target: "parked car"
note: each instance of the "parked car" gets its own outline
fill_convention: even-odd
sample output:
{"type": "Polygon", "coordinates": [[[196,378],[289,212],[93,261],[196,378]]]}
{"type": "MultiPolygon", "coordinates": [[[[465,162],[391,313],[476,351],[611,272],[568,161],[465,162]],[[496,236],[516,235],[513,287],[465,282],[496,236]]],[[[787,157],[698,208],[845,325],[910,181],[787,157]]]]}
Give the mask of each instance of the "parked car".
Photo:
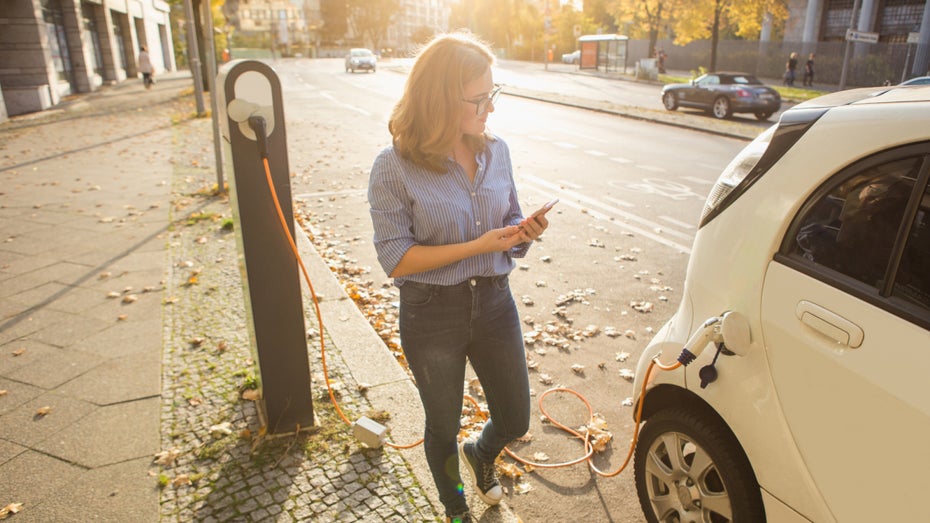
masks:
{"type": "Polygon", "coordinates": [[[900,84],[901,85],[930,85],[930,76],[923,76],[919,77],[912,78],[900,84]]]}
{"type": "Polygon", "coordinates": [[[707,73],[687,83],[679,84],[668,84],[663,87],[661,94],[663,104],[667,110],[674,111],[680,106],[704,109],[719,119],[730,118],[733,113],[752,113],[760,120],[766,120],[781,108],[781,97],[776,90],[765,85],[754,76],[749,74],[736,72],[707,73]]]}
{"type": "Polygon", "coordinates": [[[580,61],[581,50],[577,50],[570,53],[562,54],[561,59],[563,63],[572,64],[578,64],[580,61]]]}
{"type": "Polygon", "coordinates": [[[357,70],[368,70],[372,72],[376,72],[377,58],[371,50],[363,48],[354,48],[349,51],[345,58],[345,71],[354,73],[357,70]]]}
{"type": "Polygon", "coordinates": [[[647,521],[820,522],[926,521],[924,478],[930,467],[930,395],[926,388],[930,357],[930,184],[930,86],[853,89],[822,96],[791,108],[729,163],[708,196],[694,241],[681,301],[675,314],[652,339],[637,364],[634,402],[642,405],[643,420],[634,456],[634,479],[647,521]],[[687,366],[647,373],[654,358],[667,365],[678,356],[687,366]]]}

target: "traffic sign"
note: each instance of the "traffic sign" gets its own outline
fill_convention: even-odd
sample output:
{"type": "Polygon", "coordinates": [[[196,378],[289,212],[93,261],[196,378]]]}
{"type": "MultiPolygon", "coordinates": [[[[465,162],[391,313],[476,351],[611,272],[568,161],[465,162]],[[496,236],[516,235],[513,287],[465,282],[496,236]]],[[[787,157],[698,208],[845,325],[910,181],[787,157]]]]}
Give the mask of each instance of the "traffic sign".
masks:
{"type": "Polygon", "coordinates": [[[852,42],[877,43],[879,39],[879,33],[867,32],[859,31],[847,28],[845,40],[852,42]]]}

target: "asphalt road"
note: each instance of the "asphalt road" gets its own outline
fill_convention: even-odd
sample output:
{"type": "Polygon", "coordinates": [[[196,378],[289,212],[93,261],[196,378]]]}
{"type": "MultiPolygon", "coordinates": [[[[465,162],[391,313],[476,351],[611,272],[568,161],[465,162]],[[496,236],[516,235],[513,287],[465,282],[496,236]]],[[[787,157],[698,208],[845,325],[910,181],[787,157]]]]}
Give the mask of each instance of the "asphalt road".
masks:
{"type": "MultiPolygon", "coordinates": [[[[583,395],[603,418],[614,437],[612,448],[594,460],[600,469],[610,472],[622,465],[633,429],[632,410],[622,402],[632,396],[632,383],[622,373],[632,370],[642,349],[677,306],[696,225],[706,195],[720,171],[747,142],[700,132],[505,95],[489,120],[489,127],[510,145],[518,188],[525,214],[554,197],[562,200],[549,215],[550,228],[513,273],[512,286],[524,319],[532,386],[537,396],[554,385],[568,387],[583,395]]],[[[366,193],[370,164],[379,150],[391,143],[386,121],[406,78],[402,67],[370,73],[346,74],[339,59],[276,61],[284,98],[293,193],[312,223],[327,258],[359,274],[353,278],[391,294],[390,281],[378,265],[372,245],[366,193]]],[[[613,478],[597,478],[583,464],[571,467],[536,471],[508,484],[508,503],[524,521],[601,521],[634,522],[642,520],[630,469],[613,478]]],[[[652,98],[657,106],[659,87],[504,64],[495,71],[495,80],[580,97],[601,94],[629,104],[652,98]]],[[[542,451],[551,462],[569,461],[584,453],[578,441],[542,421],[539,409],[534,407],[531,443],[514,445],[514,450],[530,458],[542,451]]],[[[547,397],[545,408],[563,424],[576,428],[587,422],[587,407],[567,393],[547,397]]]]}

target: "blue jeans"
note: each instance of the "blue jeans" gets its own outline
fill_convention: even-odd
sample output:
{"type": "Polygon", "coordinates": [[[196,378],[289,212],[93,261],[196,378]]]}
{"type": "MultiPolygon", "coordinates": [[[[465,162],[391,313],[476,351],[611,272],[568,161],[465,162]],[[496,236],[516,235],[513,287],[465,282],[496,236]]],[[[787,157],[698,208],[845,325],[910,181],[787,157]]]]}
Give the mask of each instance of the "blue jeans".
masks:
{"type": "Polygon", "coordinates": [[[485,393],[490,415],[476,444],[476,455],[482,462],[492,462],[507,444],[528,431],[530,409],[529,388],[523,338],[516,307],[509,286],[508,277],[474,278],[455,286],[440,286],[407,281],[400,287],[400,335],[405,356],[416,381],[425,412],[424,446],[428,463],[447,515],[464,512],[467,508],[458,466],[457,439],[462,411],[466,358],[471,362],[485,393]]]}

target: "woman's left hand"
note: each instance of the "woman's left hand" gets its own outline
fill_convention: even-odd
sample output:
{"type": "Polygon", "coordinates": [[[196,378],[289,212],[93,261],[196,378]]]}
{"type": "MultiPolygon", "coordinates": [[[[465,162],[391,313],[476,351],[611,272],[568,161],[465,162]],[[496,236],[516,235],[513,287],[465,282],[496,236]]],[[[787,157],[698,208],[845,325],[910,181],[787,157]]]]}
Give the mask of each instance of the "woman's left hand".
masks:
{"type": "Polygon", "coordinates": [[[520,228],[520,233],[525,242],[533,241],[539,238],[548,227],[548,221],[544,215],[542,215],[535,218],[526,218],[519,224],[520,228]]]}

